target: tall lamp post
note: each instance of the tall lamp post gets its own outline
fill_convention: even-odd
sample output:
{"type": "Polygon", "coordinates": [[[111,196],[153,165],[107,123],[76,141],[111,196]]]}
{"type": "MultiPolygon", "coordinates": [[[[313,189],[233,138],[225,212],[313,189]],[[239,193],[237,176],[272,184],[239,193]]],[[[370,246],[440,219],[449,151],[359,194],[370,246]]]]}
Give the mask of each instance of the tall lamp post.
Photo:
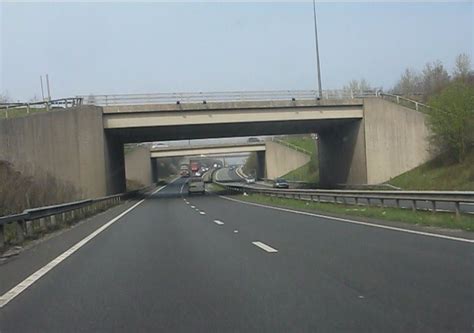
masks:
{"type": "Polygon", "coordinates": [[[315,43],[316,56],[317,64],[318,84],[319,96],[320,99],[322,99],[322,87],[321,78],[320,63],[319,52],[318,37],[317,28],[316,9],[315,0],[313,0],[313,9],[314,23],[315,43]]]}

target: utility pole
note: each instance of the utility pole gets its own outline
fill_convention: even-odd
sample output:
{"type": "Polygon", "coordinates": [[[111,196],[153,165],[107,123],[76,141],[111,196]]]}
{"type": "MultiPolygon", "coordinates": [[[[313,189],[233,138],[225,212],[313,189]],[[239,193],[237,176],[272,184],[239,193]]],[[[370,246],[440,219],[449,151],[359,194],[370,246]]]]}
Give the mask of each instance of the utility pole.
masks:
{"type": "Polygon", "coordinates": [[[48,101],[51,101],[50,87],[49,82],[49,77],[47,73],[46,75],[46,81],[47,87],[48,97],[48,101]]]}
{"type": "Polygon", "coordinates": [[[40,76],[41,90],[42,96],[42,100],[45,101],[44,92],[43,83],[42,76],[40,76]]]}
{"type": "Polygon", "coordinates": [[[322,93],[321,73],[320,68],[319,48],[318,41],[317,24],[316,13],[316,9],[315,0],[313,0],[313,9],[314,23],[315,43],[316,54],[317,66],[318,83],[319,97],[321,99],[323,98],[322,93]]]}

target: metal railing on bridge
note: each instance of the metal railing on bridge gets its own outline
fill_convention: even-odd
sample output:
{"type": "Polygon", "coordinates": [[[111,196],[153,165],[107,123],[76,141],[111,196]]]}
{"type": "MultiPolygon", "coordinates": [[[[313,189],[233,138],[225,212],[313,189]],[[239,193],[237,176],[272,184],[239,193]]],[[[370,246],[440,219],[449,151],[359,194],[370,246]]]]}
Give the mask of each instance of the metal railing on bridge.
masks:
{"type": "MultiPolygon", "coordinates": [[[[229,102],[264,101],[317,100],[321,98],[316,90],[280,90],[276,91],[239,91],[217,92],[194,92],[172,93],[129,94],[101,95],[78,96],[87,104],[102,106],[137,105],[150,104],[198,103],[229,102]]],[[[321,99],[348,99],[368,97],[376,97],[380,96],[380,90],[355,91],[349,90],[325,90],[321,99]]]]}
{"type": "Polygon", "coordinates": [[[0,118],[8,118],[26,115],[33,113],[40,112],[45,112],[56,109],[62,109],[74,107],[82,105],[83,101],[81,97],[75,97],[71,98],[65,98],[45,101],[33,102],[6,103],[0,103],[0,118]]]}
{"type": "MultiPolygon", "coordinates": [[[[79,106],[83,104],[101,106],[139,105],[156,104],[170,104],[236,102],[269,101],[303,101],[320,100],[319,93],[315,90],[279,90],[275,91],[240,91],[218,92],[155,93],[145,94],[82,95],[70,98],[64,98],[47,101],[15,103],[0,103],[0,118],[8,118],[27,115],[37,112],[46,112],[52,110],[69,108],[79,106]]],[[[337,100],[373,97],[381,98],[421,112],[429,111],[430,107],[424,104],[402,96],[385,93],[377,89],[360,91],[350,90],[323,90],[322,100],[337,100]]]]}

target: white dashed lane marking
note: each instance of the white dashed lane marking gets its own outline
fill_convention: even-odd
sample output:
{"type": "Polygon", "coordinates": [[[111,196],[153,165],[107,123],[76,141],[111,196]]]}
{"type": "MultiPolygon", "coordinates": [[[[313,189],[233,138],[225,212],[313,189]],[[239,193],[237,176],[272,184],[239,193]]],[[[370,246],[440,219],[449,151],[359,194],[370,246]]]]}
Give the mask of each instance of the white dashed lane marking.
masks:
{"type": "Polygon", "coordinates": [[[223,225],[225,223],[219,220],[214,220],[214,224],[215,223],[219,225],[223,225]]]}
{"type": "Polygon", "coordinates": [[[251,243],[253,244],[267,252],[271,253],[275,253],[279,251],[275,249],[270,246],[263,243],[259,241],[256,241],[251,243]]]}

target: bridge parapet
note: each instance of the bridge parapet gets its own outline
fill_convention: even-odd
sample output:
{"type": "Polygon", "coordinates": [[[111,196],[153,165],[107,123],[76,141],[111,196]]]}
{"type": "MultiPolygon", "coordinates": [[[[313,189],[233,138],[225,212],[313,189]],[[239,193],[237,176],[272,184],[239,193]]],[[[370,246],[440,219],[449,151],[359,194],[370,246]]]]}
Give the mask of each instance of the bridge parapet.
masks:
{"type": "Polygon", "coordinates": [[[91,104],[101,106],[134,105],[161,104],[181,104],[198,103],[203,104],[225,102],[244,102],[267,101],[299,101],[304,100],[311,101],[315,101],[351,99],[369,97],[378,97],[380,90],[355,91],[351,90],[327,90],[323,91],[323,97],[319,96],[317,91],[313,90],[278,90],[276,91],[240,91],[218,92],[194,92],[172,93],[131,94],[100,95],[78,96],[84,100],[85,104],[91,104]]]}

